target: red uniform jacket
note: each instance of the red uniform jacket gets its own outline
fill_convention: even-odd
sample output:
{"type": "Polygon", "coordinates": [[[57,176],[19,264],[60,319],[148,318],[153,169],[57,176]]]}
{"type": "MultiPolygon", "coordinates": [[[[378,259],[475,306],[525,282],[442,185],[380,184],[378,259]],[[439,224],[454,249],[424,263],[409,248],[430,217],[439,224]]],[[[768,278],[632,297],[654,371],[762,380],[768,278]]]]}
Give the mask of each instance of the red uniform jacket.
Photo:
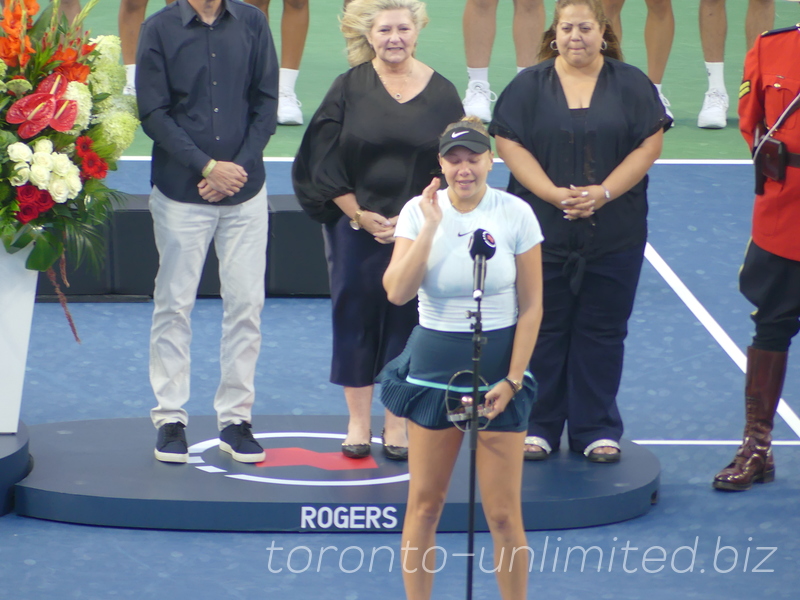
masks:
{"type": "MultiPolygon", "coordinates": [[[[759,123],[764,123],[767,128],[771,127],[800,91],[800,26],[765,33],[757,39],[753,47],[746,55],[743,82],[740,89],[738,109],[742,134],[752,149],[755,129],[759,123]]],[[[764,193],[755,197],[752,231],[753,241],[760,247],[774,254],[800,262],[800,168],[787,167],[786,179],[782,182],[766,179],[764,193]]],[[[779,128],[772,137],[784,142],[789,152],[800,153],[800,109],[797,109],[779,128]]]]}

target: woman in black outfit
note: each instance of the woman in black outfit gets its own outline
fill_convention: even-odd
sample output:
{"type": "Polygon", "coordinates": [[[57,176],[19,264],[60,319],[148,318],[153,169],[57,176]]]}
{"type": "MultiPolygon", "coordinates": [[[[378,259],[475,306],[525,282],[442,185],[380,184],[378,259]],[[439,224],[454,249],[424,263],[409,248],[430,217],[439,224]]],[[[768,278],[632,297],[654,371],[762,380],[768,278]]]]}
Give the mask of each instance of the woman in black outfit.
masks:
{"type": "Polygon", "coordinates": [[[621,61],[621,52],[599,0],[557,0],[553,23],[543,38],[539,64],[520,73],[498,98],[490,131],[496,138],[497,150],[512,172],[508,191],[530,202],[543,229],[544,317],[530,367],[539,384],[539,399],[531,414],[525,450],[526,459],[543,459],[559,448],[562,429],[567,421],[570,450],[583,453],[592,462],[617,462],[620,458],[619,440],[624,430],[616,401],[622,370],[625,338],[643,258],[647,232],[647,171],[661,152],[663,131],[671,124],[654,86],[640,70],[621,61]]]}
{"type": "MultiPolygon", "coordinates": [[[[355,459],[370,454],[370,410],[374,379],[386,363],[402,351],[418,318],[416,301],[397,307],[388,302],[381,280],[392,253],[396,217],[407,200],[421,193],[437,171],[438,136],[448,124],[461,118],[463,110],[458,93],[450,82],[414,57],[419,32],[428,22],[424,3],[414,0],[354,0],[347,5],[341,23],[352,68],[335,80],[307,129],[293,167],[293,182],[300,204],[313,219],[323,223],[332,296],[333,346],[331,382],[343,386],[350,417],[342,452],[355,459]]],[[[406,422],[387,411],[383,438],[384,452],[389,458],[405,460],[407,453],[406,422]]]]}

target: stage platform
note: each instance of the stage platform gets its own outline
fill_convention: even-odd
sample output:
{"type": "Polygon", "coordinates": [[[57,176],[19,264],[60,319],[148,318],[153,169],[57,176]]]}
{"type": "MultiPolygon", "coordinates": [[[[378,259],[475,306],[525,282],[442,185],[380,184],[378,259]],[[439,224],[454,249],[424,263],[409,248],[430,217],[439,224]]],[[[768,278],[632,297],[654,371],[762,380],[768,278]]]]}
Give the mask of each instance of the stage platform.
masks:
{"type": "MultiPolygon", "coordinates": [[[[346,459],[339,450],[347,420],[344,416],[254,416],[252,428],[268,454],[265,461],[256,465],[241,465],[219,450],[215,417],[192,417],[186,431],[190,447],[189,465],[162,464],[152,456],[156,433],[148,418],[81,421],[37,425],[30,428],[31,452],[37,462],[34,471],[16,486],[16,512],[23,516],[80,524],[155,529],[276,532],[399,531],[402,527],[407,491],[407,464],[386,460],[380,451],[380,439],[373,437],[373,456],[360,460],[346,459]]],[[[657,499],[661,464],[650,451],[633,443],[622,441],[623,459],[617,464],[591,464],[579,455],[564,451],[546,461],[525,463],[523,490],[523,511],[526,530],[577,528],[624,521],[645,514],[657,499]]],[[[469,450],[465,439],[449,491],[439,530],[446,533],[467,530],[469,450]]],[[[489,530],[479,508],[476,529],[489,530]]],[[[381,431],[381,421],[376,419],[372,430],[381,431]]]]}
{"type": "Polygon", "coordinates": [[[30,438],[28,430],[24,423],[20,422],[17,434],[0,434],[0,516],[9,513],[13,508],[14,488],[15,484],[24,478],[30,471],[32,466],[29,451],[29,442],[30,438]]]}

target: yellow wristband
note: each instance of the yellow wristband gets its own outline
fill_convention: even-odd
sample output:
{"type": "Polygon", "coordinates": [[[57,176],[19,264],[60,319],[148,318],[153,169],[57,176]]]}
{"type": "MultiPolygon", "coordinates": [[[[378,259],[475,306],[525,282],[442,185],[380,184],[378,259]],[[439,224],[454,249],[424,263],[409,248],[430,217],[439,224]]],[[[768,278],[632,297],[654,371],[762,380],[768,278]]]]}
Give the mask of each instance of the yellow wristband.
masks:
{"type": "Polygon", "coordinates": [[[203,170],[201,175],[205,178],[207,178],[218,162],[212,158],[207,164],[203,170]]]}

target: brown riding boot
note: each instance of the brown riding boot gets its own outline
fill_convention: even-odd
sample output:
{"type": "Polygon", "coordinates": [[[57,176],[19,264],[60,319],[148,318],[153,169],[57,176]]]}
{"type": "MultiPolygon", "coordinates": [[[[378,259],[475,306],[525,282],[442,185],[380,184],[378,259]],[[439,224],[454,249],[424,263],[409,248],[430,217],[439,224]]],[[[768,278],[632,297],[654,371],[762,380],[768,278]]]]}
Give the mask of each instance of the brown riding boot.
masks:
{"type": "Polygon", "coordinates": [[[739,448],[733,461],[714,477],[713,487],[719,490],[730,491],[742,491],[750,489],[753,483],[765,483],[773,481],[775,476],[775,469],[771,446],[774,416],[782,391],[787,363],[788,353],[763,350],[748,347],[745,396],[746,406],[746,420],[743,443],[739,448]]]}

